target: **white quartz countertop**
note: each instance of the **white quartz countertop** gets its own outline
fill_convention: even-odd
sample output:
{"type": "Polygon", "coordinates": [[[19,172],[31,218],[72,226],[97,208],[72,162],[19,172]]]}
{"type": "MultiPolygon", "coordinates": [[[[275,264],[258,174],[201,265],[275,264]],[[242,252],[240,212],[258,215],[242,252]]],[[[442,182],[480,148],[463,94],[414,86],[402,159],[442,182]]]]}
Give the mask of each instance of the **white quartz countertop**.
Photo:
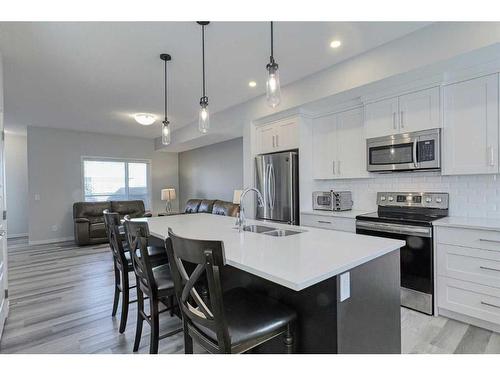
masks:
{"type": "Polygon", "coordinates": [[[148,222],[151,235],[165,239],[168,235],[169,226],[178,235],[189,238],[211,240],[220,240],[224,242],[225,254],[227,264],[294,290],[298,291],[351,269],[404,246],[404,241],[362,235],[351,233],[321,229],[247,220],[247,224],[259,224],[283,229],[302,230],[302,233],[284,237],[276,237],[250,232],[239,232],[234,228],[235,218],[208,214],[188,214],[175,216],[144,218],[148,222]]]}
{"type": "Polygon", "coordinates": [[[463,228],[479,229],[486,230],[495,230],[500,231],[500,219],[488,218],[457,217],[449,216],[432,222],[434,226],[437,226],[463,228]]]}
{"type": "Polygon", "coordinates": [[[355,210],[339,211],[317,210],[304,210],[306,211],[301,211],[301,214],[308,215],[316,215],[328,217],[332,217],[347,218],[354,219],[359,215],[366,214],[374,211],[376,210],[355,210]]]}

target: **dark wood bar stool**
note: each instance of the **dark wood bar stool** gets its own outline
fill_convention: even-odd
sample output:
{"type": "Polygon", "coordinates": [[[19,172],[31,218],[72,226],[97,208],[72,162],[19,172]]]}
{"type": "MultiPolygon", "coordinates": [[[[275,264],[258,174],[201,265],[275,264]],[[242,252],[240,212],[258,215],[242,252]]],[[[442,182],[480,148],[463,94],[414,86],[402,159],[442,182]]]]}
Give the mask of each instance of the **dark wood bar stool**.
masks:
{"type": "Polygon", "coordinates": [[[184,330],[185,353],[193,354],[193,339],[211,353],[243,353],[282,334],[287,353],[293,353],[293,344],[292,325],[296,319],[296,312],[278,301],[263,295],[252,292],[244,288],[237,288],[222,292],[220,273],[225,264],[223,243],[219,241],[196,240],[179,237],[169,227],[169,236],[166,240],[166,246],[178,300],[182,311],[184,330]],[[208,296],[204,297],[198,285],[208,285],[208,296]]]}
{"type": "Polygon", "coordinates": [[[159,340],[172,336],[182,331],[182,328],[171,331],[161,336],[159,334],[159,314],[169,311],[172,317],[175,306],[174,301],[175,291],[170,268],[167,262],[160,265],[154,265],[148,252],[148,246],[149,230],[146,222],[137,222],[125,220],[125,230],[131,251],[130,251],[132,262],[136,277],[136,282],[138,309],[136,332],[133,351],[136,352],[139,347],[142,334],[143,321],[146,321],[151,326],[150,345],[150,353],[154,354],[158,353],[159,340]],[[144,301],[147,297],[149,300],[150,315],[147,315],[144,308],[144,301]],[[158,309],[161,302],[166,308],[162,310],[158,309]]]}
{"type": "MultiPolygon", "coordinates": [[[[103,213],[105,226],[110,248],[113,255],[113,263],[115,280],[114,299],[113,303],[112,316],[116,316],[120,298],[122,295],[121,313],[119,331],[121,333],[125,332],[128,317],[129,305],[138,301],[136,300],[130,300],[130,289],[134,289],[136,285],[130,286],[128,273],[134,271],[127,241],[125,241],[125,234],[121,225],[119,214],[110,212],[104,209],[103,213]]],[[[154,264],[161,263],[166,263],[168,260],[164,248],[150,247],[148,250],[154,264]]]]}

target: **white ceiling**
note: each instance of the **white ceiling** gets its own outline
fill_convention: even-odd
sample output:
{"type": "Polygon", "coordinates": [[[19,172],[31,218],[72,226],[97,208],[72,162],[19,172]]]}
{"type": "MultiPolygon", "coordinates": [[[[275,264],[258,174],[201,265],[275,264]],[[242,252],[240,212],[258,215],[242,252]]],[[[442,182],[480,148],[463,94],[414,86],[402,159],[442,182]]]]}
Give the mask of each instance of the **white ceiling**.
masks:
{"type": "MultiPolygon", "coordinates": [[[[138,112],[151,112],[163,117],[163,64],[158,55],[164,52],[172,54],[172,61],[169,65],[169,117],[175,129],[186,125],[197,119],[198,102],[201,95],[201,46],[200,27],[194,22],[108,22],[78,23],[44,22],[40,23],[0,23],[0,48],[4,62],[5,126],[25,125],[60,128],[154,138],[159,136],[160,121],[149,127],[139,126],[129,115],[138,112]]],[[[429,23],[413,22],[280,22],[275,24],[275,57],[280,66],[281,82],[285,85],[426,26],[429,23]],[[338,49],[329,48],[332,39],[340,39],[344,44],[338,49]]],[[[211,112],[219,111],[264,93],[265,66],[269,57],[269,22],[213,22],[206,28],[207,87],[211,112]],[[258,86],[252,89],[248,87],[248,80],[257,80],[258,86]]]]}

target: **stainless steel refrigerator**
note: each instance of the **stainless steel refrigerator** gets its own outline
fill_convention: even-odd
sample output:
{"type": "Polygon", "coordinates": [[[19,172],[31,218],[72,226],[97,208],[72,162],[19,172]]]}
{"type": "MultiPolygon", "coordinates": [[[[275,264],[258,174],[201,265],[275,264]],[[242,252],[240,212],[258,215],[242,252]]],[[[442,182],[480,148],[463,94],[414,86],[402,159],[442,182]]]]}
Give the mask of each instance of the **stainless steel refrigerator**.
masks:
{"type": "Polygon", "coordinates": [[[257,219],[281,222],[299,226],[299,198],[298,175],[298,152],[282,152],[273,154],[260,155],[256,157],[256,188],[260,190],[264,199],[264,207],[256,207],[257,219]]]}

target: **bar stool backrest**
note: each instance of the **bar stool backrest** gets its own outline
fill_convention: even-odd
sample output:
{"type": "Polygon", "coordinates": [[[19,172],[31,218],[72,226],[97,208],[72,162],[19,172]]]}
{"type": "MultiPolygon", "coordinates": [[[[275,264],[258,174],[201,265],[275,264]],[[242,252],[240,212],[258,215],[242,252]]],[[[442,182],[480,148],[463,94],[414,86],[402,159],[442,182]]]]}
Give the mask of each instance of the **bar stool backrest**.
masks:
{"type": "Polygon", "coordinates": [[[225,264],[223,241],[197,240],[185,238],[178,236],[169,228],[169,236],[166,240],[166,247],[178,300],[185,322],[190,332],[197,337],[200,344],[211,351],[218,351],[224,353],[230,352],[231,345],[223,307],[223,298],[220,273],[225,264]],[[199,289],[199,285],[208,285],[208,298],[201,298],[199,289]],[[216,333],[217,341],[216,344],[203,332],[208,329],[216,333]]]}
{"type": "Polygon", "coordinates": [[[151,296],[156,299],[157,291],[157,286],[154,278],[152,266],[148,251],[148,244],[149,230],[147,222],[142,222],[132,221],[128,218],[125,218],[124,224],[126,236],[129,246],[133,266],[137,279],[140,284],[141,288],[147,288],[151,296]]]}
{"type": "Polygon", "coordinates": [[[109,244],[115,260],[121,267],[125,267],[124,270],[128,266],[128,262],[125,255],[125,251],[119,229],[120,223],[119,214],[117,213],[109,212],[109,210],[104,210],[103,213],[104,220],[106,232],[108,237],[109,244]]]}

